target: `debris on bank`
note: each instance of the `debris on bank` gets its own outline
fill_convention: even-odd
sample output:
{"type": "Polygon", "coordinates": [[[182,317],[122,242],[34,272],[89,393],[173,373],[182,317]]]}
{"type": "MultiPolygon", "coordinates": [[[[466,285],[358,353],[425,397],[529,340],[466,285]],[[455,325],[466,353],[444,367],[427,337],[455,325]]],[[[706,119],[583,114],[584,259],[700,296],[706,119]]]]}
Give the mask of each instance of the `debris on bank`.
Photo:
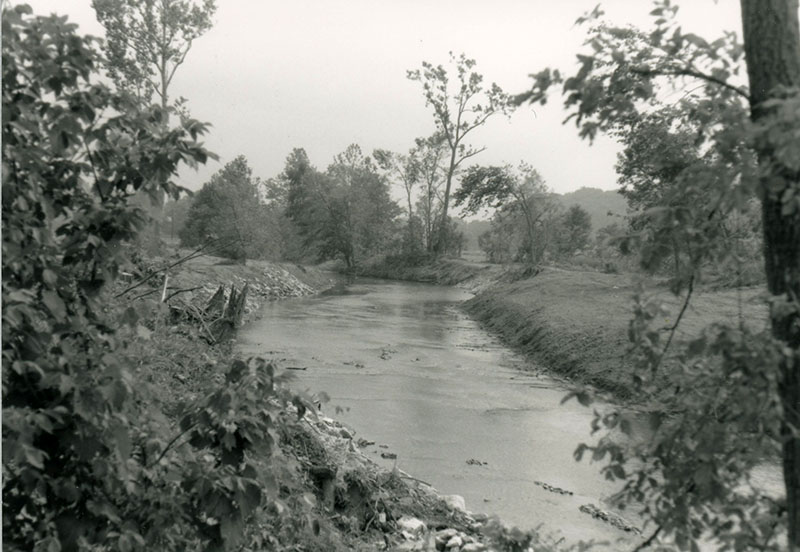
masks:
{"type": "Polygon", "coordinates": [[[317,495],[331,517],[337,519],[344,528],[361,533],[360,540],[371,543],[375,550],[412,551],[478,552],[504,549],[496,545],[489,534],[506,530],[494,519],[468,511],[463,497],[456,495],[442,495],[434,488],[396,468],[389,470],[377,465],[361,451],[354,430],[330,418],[307,413],[304,420],[305,431],[284,436],[282,444],[292,451],[316,486],[317,495]]]}
{"type": "Polygon", "coordinates": [[[174,297],[183,305],[206,305],[219,291],[220,286],[225,287],[223,301],[229,301],[231,289],[241,290],[248,287],[243,309],[242,323],[246,323],[260,308],[265,302],[282,299],[302,297],[316,294],[334,285],[337,280],[335,275],[325,273],[312,267],[303,267],[297,264],[251,260],[244,264],[234,264],[218,258],[206,256],[193,259],[170,272],[169,293],[181,292],[174,297]]]}
{"type": "Polygon", "coordinates": [[[593,504],[580,505],[579,510],[616,528],[622,531],[641,535],[641,531],[636,527],[620,516],[614,513],[600,508],[593,504]]]}
{"type": "Polygon", "coordinates": [[[534,484],[541,487],[546,490],[553,493],[563,495],[572,496],[574,493],[571,491],[559,488],[540,481],[534,481],[534,484]]]}

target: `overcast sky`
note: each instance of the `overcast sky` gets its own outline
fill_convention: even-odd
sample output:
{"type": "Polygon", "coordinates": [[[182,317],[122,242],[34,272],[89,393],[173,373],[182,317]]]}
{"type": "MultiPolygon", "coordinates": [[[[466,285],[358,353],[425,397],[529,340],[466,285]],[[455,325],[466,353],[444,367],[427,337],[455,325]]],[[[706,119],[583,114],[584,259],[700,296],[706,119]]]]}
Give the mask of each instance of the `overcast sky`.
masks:
{"type": "MultiPolygon", "coordinates": [[[[584,29],[572,26],[576,18],[596,5],[597,0],[219,0],[212,30],[197,40],[172,84],[171,97],[186,96],[193,116],[214,125],[205,143],[221,157],[196,173],[184,171],[181,184],[196,190],[219,168],[239,154],[245,154],[256,175],[267,179],[280,173],[287,155],[295,147],[305,147],[313,164],[323,169],[351,143],[358,143],[366,153],[378,147],[404,152],[412,146],[414,137],[430,135],[434,129],[432,114],[424,103],[420,84],[406,79],[406,70],[418,68],[423,60],[445,64],[450,50],[474,58],[487,83],[494,81],[510,93],[520,93],[530,85],[528,75],[547,66],[571,70],[584,38],[584,29]]],[[[472,145],[488,147],[474,162],[485,164],[525,161],[537,168],[552,189],[561,193],[587,186],[616,189],[614,169],[617,145],[601,138],[592,146],[578,139],[574,125],[562,125],[561,102],[555,97],[545,108],[522,107],[509,120],[498,116],[470,136],[472,145]]],[[[683,0],[679,16],[684,28],[714,39],[725,29],[741,32],[737,0],[683,0]]],[[[66,13],[86,33],[103,36],[88,0],[29,0],[36,13],[66,13]]],[[[608,0],[601,3],[610,21],[621,23],[647,24],[652,3],[646,0],[608,0]]]]}

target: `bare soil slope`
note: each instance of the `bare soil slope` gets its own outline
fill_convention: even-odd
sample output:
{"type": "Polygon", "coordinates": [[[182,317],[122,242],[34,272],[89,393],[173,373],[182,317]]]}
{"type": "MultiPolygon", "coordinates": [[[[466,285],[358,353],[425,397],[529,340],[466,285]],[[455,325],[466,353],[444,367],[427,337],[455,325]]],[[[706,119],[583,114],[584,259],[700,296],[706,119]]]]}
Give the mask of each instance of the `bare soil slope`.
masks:
{"type": "MultiPolygon", "coordinates": [[[[631,276],[555,269],[546,269],[534,277],[506,284],[498,284],[480,293],[465,304],[465,309],[508,343],[550,371],[576,381],[590,384],[624,398],[629,396],[631,366],[625,355],[629,347],[628,324],[631,317],[635,284],[631,276]]],[[[758,327],[766,324],[767,311],[763,301],[764,289],[757,287],[734,290],[695,292],[676,335],[679,340],[695,336],[706,326],[716,321],[740,321],[758,327]]],[[[663,301],[669,313],[664,319],[664,326],[671,326],[680,309],[681,300],[672,296],[665,287],[650,285],[647,293],[663,301]]]]}

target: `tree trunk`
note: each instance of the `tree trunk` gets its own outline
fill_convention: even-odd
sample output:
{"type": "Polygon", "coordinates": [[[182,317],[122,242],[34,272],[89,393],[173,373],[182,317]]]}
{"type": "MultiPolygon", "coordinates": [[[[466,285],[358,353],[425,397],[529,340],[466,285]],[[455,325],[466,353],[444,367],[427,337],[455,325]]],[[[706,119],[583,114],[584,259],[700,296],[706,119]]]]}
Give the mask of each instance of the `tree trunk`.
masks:
{"type": "Polygon", "coordinates": [[[426,200],[425,225],[426,223],[426,251],[429,253],[433,253],[433,193],[429,184],[426,200]]]}
{"type": "Polygon", "coordinates": [[[408,246],[412,248],[411,251],[417,251],[417,246],[414,245],[414,232],[413,223],[412,216],[413,218],[412,205],[412,198],[411,189],[408,187],[406,187],[407,196],[408,212],[408,246]]]}
{"type": "Polygon", "coordinates": [[[450,164],[447,175],[445,191],[443,202],[443,206],[438,238],[435,248],[435,252],[440,255],[444,252],[448,227],[448,215],[449,199],[453,174],[455,171],[455,158],[458,146],[457,142],[451,149],[451,157],[450,164]]]}
{"type": "Polygon", "coordinates": [[[161,14],[162,20],[160,21],[161,33],[161,41],[159,45],[160,51],[159,69],[161,83],[160,84],[161,105],[165,119],[163,127],[168,128],[168,116],[167,112],[168,102],[168,61],[170,57],[168,49],[167,24],[165,20],[167,11],[169,8],[169,2],[162,2],[161,9],[161,14]]]}
{"type": "MultiPolygon", "coordinates": [[[[800,31],[798,23],[798,0],[741,0],[745,50],[750,86],[751,117],[756,122],[770,114],[763,106],[763,102],[771,97],[777,86],[800,87],[800,31]]],[[[800,352],[800,312],[790,309],[773,309],[771,319],[773,336],[793,351],[793,355],[784,355],[781,364],[780,392],[783,409],[782,433],[783,467],[787,498],[789,550],[800,551],[800,424],[800,364],[797,360],[800,352]]],[[[768,288],[773,296],[797,303],[800,299],[800,212],[786,214],[782,213],[781,190],[776,192],[776,178],[783,181],[783,189],[800,184],[800,175],[784,167],[779,166],[761,178],[765,265],[768,288]]],[[[778,161],[769,148],[758,151],[761,167],[774,167],[778,161]]]]}
{"type": "MultiPolygon", "coordinates": [[[[527,230],[528,238],[528,245],[530,260],[530,264],[532,265],[536,264],[536,259],[535,250],[536,252],[534,237],[535,239],[535,233],[534,229],[535,221],[533,221],[530,213],[528,208],[523,204],[523,211],[526,221],[527,230]]],[[[524,197],[522,201],[524,202],[524,197]]]]}

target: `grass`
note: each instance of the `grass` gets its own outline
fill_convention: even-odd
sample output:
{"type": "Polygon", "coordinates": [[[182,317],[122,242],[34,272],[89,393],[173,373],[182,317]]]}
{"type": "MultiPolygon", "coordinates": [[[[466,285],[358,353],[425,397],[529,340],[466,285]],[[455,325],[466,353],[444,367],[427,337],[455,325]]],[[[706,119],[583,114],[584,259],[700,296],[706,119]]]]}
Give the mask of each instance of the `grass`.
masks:
{"type": "MultiPolygon", "coordinates": [[[[632,275],[578,271],[550,268],[533,277],[505,284],[496,285],[480,293],[464,305],[466,310],[507,343],[550,371],[576,382],[589,384],[623,399],[629,398],[632,368],[626,355],[629,348],[628,323],[632,317],[633,295],[636,289],[632,275]]],[[[757,327],[766,327],[767,311],[763,300],[765,289],[757,287],[728,290],[695,292],[676,332],[677,342],[695,337],[708,325],[721,321],[737,321],[757,327]]],[[[651,281],[646,288],[646,295],[662,302],[668,312],[663,319],[665,327],[672,326],[683,303],[683,298],[673,296],[664,286],[651,281]]]]}

